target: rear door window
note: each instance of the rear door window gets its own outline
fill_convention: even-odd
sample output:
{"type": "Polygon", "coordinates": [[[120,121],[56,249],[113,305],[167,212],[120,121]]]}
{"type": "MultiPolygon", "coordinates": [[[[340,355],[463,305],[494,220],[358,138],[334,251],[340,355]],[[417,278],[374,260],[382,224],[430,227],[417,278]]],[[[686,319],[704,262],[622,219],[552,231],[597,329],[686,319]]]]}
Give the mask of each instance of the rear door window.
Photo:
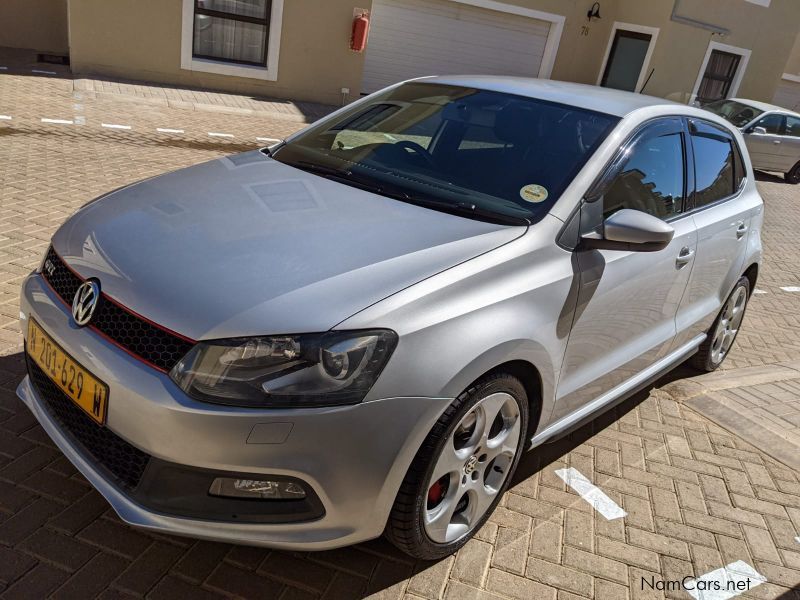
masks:
{"type": "MultiPolygon", "coordinates": [[[[738,188],[741,178],[736,177],[734,149],[738,150],[732,137],[727,131],[713,124],[694,119],[691,123],[691,138],[694,156],[695,174],[695,184],[694,207],[701,207],[716,202],[733,195],[738,188]]],[[[743,170],[743,166],[738,167],[743,170]]]]}

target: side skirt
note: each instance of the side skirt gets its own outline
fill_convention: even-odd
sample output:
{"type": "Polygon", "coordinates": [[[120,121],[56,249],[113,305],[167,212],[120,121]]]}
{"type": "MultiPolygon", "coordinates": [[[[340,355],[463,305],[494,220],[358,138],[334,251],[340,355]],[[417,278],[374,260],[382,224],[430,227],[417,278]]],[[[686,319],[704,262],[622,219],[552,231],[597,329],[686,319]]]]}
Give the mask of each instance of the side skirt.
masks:
{"type": "Polygon", "coordinates": [[[609,391],[550,425],[532,438],[528,450],[571,432],[588,422],[601,413],[621,402],[660,377],[695,352],[708,336],[704,333],[697,336],[690,341],[673,352],[609,391]]]}

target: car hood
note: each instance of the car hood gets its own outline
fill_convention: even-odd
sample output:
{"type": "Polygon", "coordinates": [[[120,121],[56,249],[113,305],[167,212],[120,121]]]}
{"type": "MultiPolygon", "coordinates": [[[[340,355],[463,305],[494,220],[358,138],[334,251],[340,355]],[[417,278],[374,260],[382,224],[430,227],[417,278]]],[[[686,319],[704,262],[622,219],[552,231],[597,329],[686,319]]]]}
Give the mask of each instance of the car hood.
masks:
{"type": "Polygon", "coordinates": [[[350,187],[279,163],[257,150],[212,161],[144,181],[109,194],[76,212],[53,237],[54,248],[80,276],[99,278],[103,292],[144,317],[196,340],[250,335],[326,331],[358,311],[410,285],[510,241],[524,233],[526,228],[493,224],[434,211],[350,187]]]}

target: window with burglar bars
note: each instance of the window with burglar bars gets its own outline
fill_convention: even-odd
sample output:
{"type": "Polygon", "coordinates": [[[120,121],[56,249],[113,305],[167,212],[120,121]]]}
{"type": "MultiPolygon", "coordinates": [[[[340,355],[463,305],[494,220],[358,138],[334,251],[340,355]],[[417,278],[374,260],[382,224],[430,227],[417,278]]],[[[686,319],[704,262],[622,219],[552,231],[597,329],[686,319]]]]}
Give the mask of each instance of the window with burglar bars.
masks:
{"type": "Polygon", "coordinates": [[[703,104],[717,100],[727,98],[738,68],[741,56],[737,54],[712,49],[696,98],[703,104]]]}
{"type": "Polygon", "coordinates": [[[270,23],[271,0],[194,0],[194,23],[192,57],[216,60],[239,64],[267,67],[267,54],[270,23]]]}

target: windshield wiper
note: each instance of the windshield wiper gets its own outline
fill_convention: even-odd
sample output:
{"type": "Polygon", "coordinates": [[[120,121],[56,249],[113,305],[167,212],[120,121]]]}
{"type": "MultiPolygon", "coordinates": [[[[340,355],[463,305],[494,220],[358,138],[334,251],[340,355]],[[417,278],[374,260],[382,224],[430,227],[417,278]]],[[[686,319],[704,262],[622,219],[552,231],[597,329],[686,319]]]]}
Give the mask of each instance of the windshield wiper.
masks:
{"type": "Polygon", "coordinates": [[[426,208],[470,218],[484,220],[499,224],[529,226],[530,222],[527,218],[510,215],[481,207],[469,202],[449,203],[411,194],[405,191],[387,190],[383,187],[378,193],[395,199],[426,208]]]}
{"type": "Polygon", "coordinates": [[[510,215],[481,207],[469,202],[450,203],[436,200],[410,193],[402,189],[390,187],[373,182],[358,178],[351,170],[342,170],[308,161],[293,161],[287,165],[367,191],[419,206],[452,214],[485,220],[500,224],[513,225],[530,225],[530,221],[524,217],[510,215]]]}
{"type": "Polygon", "coordinates": [[[523,225],[527,226],[531,224],[528,218],[520,216],[514,216],[484,208],[468,202],[457,203],[456,207],[465,214],[469,213],[490,219],[496,219],[499,221],[503,220],[504,223],[514,225],[523,225]]]}
{"type": "Polygon", "coordinates": [[[339,182],[369,192],[384,195],[388,195],[382,186],[378,185],[371,181],[360,179],[350,170],[342,170],[308,161],[297,161],[285,164],[316,175],[339,182]]]}
{"type": "Polygon", "coordinates": [[[342,170],[308,161],[295,161],[286,164],[302,170],[323,176],[328,176],[340,179],[345,179],[352,176],[352,171],[346,170],[342,170]]]}

